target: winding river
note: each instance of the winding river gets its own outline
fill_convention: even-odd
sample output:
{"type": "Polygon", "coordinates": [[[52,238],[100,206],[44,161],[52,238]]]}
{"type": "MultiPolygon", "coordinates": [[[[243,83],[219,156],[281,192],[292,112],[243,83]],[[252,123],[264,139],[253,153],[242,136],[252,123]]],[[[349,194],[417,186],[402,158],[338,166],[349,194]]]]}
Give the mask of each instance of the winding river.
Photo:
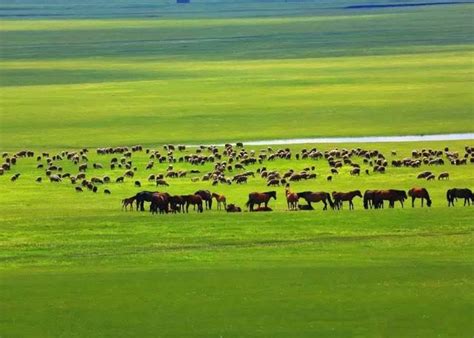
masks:
{"type": "MultiPolygon", "coordinates": [[[[372,136],[350,137],[323,137],[303,138],[281,139],[250,141],[243,141],[243,145],[280,145],[303,144],[348,143],[370,143],[411,142],[434,141],[443,141],[466,140],[474,140],[474,133],[453,133],[451,134],[414,135],[392,136],[372,136]]],[[[196,147],[200,145],[188,145],[191,147],[196,147]]],[[[217,146],[223,146],[223,144],[214,144],[217,146]]]]}

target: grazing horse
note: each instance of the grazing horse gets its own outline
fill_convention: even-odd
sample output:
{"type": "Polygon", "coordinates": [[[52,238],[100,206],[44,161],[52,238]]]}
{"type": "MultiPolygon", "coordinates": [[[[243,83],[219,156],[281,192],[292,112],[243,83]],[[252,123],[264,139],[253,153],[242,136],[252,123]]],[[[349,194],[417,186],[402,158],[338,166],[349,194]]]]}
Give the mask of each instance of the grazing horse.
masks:
{"type": "Polygon", "coordinates": [[[217,203],[217,210],[221,210],[221,206],[222,204],[224,205],[224,209],[228,208],[227,207],[226,201],[226,197],[224,195],[220,195],[216,193],[212,193],[212,198],[215,198],[217,203]]]}
{"type": "Polygon", "coordinates": [[[140,192],[135,195],[136,205],[137,211],[139,210],[141,211],[145,211],[144,206],[144,202],[150,202],[152,201],[152,197],[154,193],[158,193],[159,192],[143,191],[141,192],[140,192]]]}
{"type": "Polygon", "coordinates": [[[414,203],[416,198],[421,198],[421,205],[423,208],[423,202],[425,198],[427,202],[427,206],[430,207],[432,203],[432,201],[430,198],[428,191],[424,188],[418,187],[414,187],[408,191],[408,197],[409,195],[412,199],[412,207],[414,207],[414,203]]]}
{"type": "Polygon", "coordinates": [[[300,198],[304,198],[308,204],[309,207],[312,208],[311,203],[314,202],[323,202],[324,205],[323,210],[327,210],[327,204],[329,203],[330,207],[334,210],[334,204],[329,193],[325,192],[318,192],[307,191],[303,192],[300,192],[296,195],[300,198]]]}
{"type": "Polygon", "coordinates": [[[194,195],[199,195],[205,203],[206,210],[207,209],[212,209],[212,195],[210,191],[208,190],[199,190],[195,192],[194,195]]]}
{"type": "Polygon", "coordinates": [[[175,196],[171,196],[169,199],[170,207],[172,211],[172,212],[176,213],[177,212],[183,212],[184,214],[185,202],[185,201],[182,196],[176,195],[175,196]]]}
{"type": "Polygon", "coordinates": [[[151,199],[150,212],[153,213],[168,213],[169,211],[169,199],[170,195],[167,193],[153,193],[151,199]]]}
{"type": "Polygon", "coordinates": [[[448,206],[454,206],[454,201],[458,198],[464,198],[464,207],[466,204],[470,206],[471,202],[474,204],[474,196],[471,190],[466,188],[454,188],[448,190],[446,195],[448,202],[448,206]]]}
{"type": "Polygon", "coordinates": [[[290,191],[290,188],[288,184],[285,189],[285,192],[287,201],[287,205],[289,210],[298,210],[298,202],[299,196],[295,193],[290,191]]]}
{"type": "MultiPolygon", "coordinates": [[[[135,200],[135,196],[131,196],[133,197],[123,199],[122,202],[122,210],[127,210],[127,207],[130,206],[130,209],[132,212],[133,208],[133,204],[135,200]]],[[[76,189],[77,191],[77,188],[76,189]]],[[[82,192],[82,189],[81,190],[82,192]]]]}
{"type": "Polygon", "coordinates": [[[194,195],[183,195],[181,196],[185,202],[186,204],[186,213],[190,212],[189,211],[189,206],[191,205],[195,206],[197,205],[198,206],[198,210],[197,211],[201,213],[203,212],[203,200],[201,196],[196,194],[194,195]]]}
{"type": "Polygon", "coordinates": [[[349,210],[354,209],[353,198],[357,196],[362,198],[362,193],[358,190],[354,190],[356,191],[344,192],[332,192],[332,196],[334,201],[334,204],[337,209],[342,209],[343,205],[343,201],[348,201],[349,203],[349,210]]]}
{"type": "Polygon", "coordinates": [[[383,208],[383,201],[387,200],[388,202],[389,200],[389,207],[394,209],[394,205],[396,201],[400,202],[403,209],[403,202],[407,199],[407,195],[405,191],[401,190],[390,189],[388,190],[376,190],[373,195],[372,203],[375,209],[376,208],[383,208]]]}
{"type": "Polygon", "coordinates": [[[269,192],[260,193],[258,192],[254,192],[249,194],[249,198],[246,204],[250,211],[254,211],[254,204],[258,205],[259,209],[262,203],[264,203],[266,208],[268,208],[268,203],[271,198],[274,198],[276,201],[276,191],[271,191],[269,192]]]}
{"type": "Polygon", "coordinates": [[[375,190],[366,190],[364,193],[363,200],[364,208],[367,209],[372,209],[374,206],[372,202],[374,202],[373,201],[375,190]]]}

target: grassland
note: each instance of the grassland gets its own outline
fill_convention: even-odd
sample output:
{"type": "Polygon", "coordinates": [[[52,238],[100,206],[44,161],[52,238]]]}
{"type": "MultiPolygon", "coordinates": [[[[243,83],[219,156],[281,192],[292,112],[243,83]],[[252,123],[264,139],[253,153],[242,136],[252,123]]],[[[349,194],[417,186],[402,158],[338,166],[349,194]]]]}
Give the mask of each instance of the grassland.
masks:
{"type": "MultiPolygon", "coordinates": [[[[403,208],[365,211],[358,199],[355,210],[330,211],[286,212],[282,188],[278,188],[278,199],[270,204],[277,211],[265,214],[211,212],[155,216],[145,213],[120,211],[120,200],[137,192],[131,181],[101,187],[99,193],[76,193],[70,183],[33,182],[41,174],[34,159],[21,159],[12,172],[0,177],[0,337],[230,337],[471,337],[473,330],[473,207],[446,207],[445,190],[452,187],[473,187],[472,165],[414,169],[390,168],[386,175],[351,177],[346,167],[331,183],[324,179],[329,170],[326,161],[277,161],[267,165],[279,171],[315,165],[319,179],[292,184],[293,190],[341,190],[426,186],[433,198],[433,208],[403,208]],[[423,170],[450,171],[451,181],[420,182],[415,175],[423,170]],[[9,179],[13,172],[22,173],[14,184],[9,179]],[[113,192],[109,197],[101,192],[107,187],[113,192]]],[[[193,4],[180,7],[163,0],[76,1],[3,0],[0,7],[0,152],[25,149],[54,152],[85,147],[140,144],[157,149],[163,143],[217,143],[290,137],[390,135],[472,132],[473,5],[466,3],[394,8],[347,8],[355,3],[347,0],[282,2],[192,0],[193,4]]],[[[189,178],[171,180],[170,193],[190,193],[202,187],[226,194],[229,200],[243,206],[250,191],[267,190],[262,179],[251,179],[247,185],[211,187],[207,182],[192,183],[189,178]]],[[[431,143],[321,145],[317,148],[350,147],[379,148],[391,161],[390,150],[397,150],[397,159],[409,155],[413,148],[464,149],[465,142],[431,143]]],[[[137,153],[133,159],[144,189],[156,189],[146,181],[146,155],[137,153]]],[[[88,174],[117,176],[123,172],[89,169],[88,174]]],[[[111,157],[90,156],[91,160],[107,164],[111,157]]],[[[64,161],[64,171],[76,172],[76,168],[64,161]]],[[[192,169],[188,164],[176,164],[176,169],[192,169]]],[[[164,172],[164,163],[153,171],[164,172]]],[[[210,164],[198,169],[210,170],[210,164]]]]}
{"type": "MultiPolygon", "coordinates": [[[[270,214],[228,214],[214,210],[199,214],[152,216],[148,213],[120,211],[120,199],[138,192],[131,179],[124,184],[110,184],[101,188],[100,192],[77,194],[70,183],[34,183],[34,179],[41,174],[34,159],[20,161],[15,171],[23,173],[17,182],[11,183],[8,176],[1,176],[0,211],[2,218],[2,304],[5,315],[1,327],[6,336],[128,336],[133,335],[160,336],[286,336],[296,334],[300,336],[466,336],[472,331],[473,295],[472,271],[473,217],[472,207],[447,208],[444,195],[447,188],[472,185],[471,166],[422,167],[418,169],[390,168],[386,175],[352,177],[345,168],[331,183],[323,179],[329,170],[326,161],[279,161],[265,164],[280,171],[315,165],[320,178],[313,181],[293,184],[292,189],[299,191],[305,189],[333,191],[385,187],[405,189],[421,184],[428,188],[434,201],[432,209],[415,207],[365,211],[358,199],[355,211],[322,211],[319,204],[313,212],[287,212],[283,196],[283,187],[278,189],[278,199],[270,204],[276,211],[270,214]],[[427,169],[437,172],[449,170],[451,181],[420,182],[416,177],[417,172],[427,169]],[[102,193],[104,187],[113,191],[110,197],[102,193]]],[[[243,205],[249,191],[268,190],[261,178],[251,179],[247,185],[210,187],[206,182],[192,183],[189,178],[170,180],[169,193],[189,193],[203,187],[226,194],[230,202],[243,205]]],[[[446,143],[423,144],[388,144],[376,146],[385,154],[397,149],[397,158],[408,156],[414,147],[444,148],[446,143]]],[[[155,190],[153,183],[145,183],[148,172],[143,169],[148,161],[146,154],[136,154],[133,159],[138,168],[137,177],[144,185],[141,189],[155,190]]],[[[89,175],[109,175],[115,177],[121,173],[105,169],[89,171],[89,175]]],[[[91,155],[91,161],[106,163],[112,156],[91,155]]],[[[464,142],[449,143],[451,149],[463,149],[464,142]]],[[[155,167],[154,172],[164,172],[167,164],[155,167]]],[[[177,164],[176,169],[191,169],[191,165],[177,164]]],[[[74,171],[73,167],[64,162],[64,171],[74,171]]],[[[212,168],[209,164],[199,168],[204,172],[212,168]]]]}
{"type": "MultiPolygon", "coordinates": [[[[323,6],[311,16],[284,16],[285,6],[280,4],[281,15],[232,18],[223,16],[204,19],[176,18],[165,11],[161,19],[125,18],[106,19],[77,19],[3,20],[1,24],[0,82],[2,86],[0,118],[1,149],[24,147],[74,147],[140,143],[144,144],[217,142],[238,140],[325,136],[342,136],[446,133],[472,131],[472,8],[470,4],[409,9],[371,10],[349,10],[342,7],[329,10],[323,6]]],[[[315,4],[299,4],[311,13],[315,4]]],[[[208,12],[227,9],[218,6],[208,12]]],[[[262,4],[262,10],[271,10],[262,4]]]]}

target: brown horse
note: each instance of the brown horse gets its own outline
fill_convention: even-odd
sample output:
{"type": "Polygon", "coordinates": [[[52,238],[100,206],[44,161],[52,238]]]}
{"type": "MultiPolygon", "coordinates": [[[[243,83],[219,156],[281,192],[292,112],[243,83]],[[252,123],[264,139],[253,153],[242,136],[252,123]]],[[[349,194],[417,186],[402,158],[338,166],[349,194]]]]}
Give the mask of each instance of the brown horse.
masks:
{"type": "Polygon", "coordinates": [[[123,199],[122,202],[122,210],[127,210],[127,207],[130,206],[130,210],[133,210],[133,204],[135,200],[135,196],[131,196],[133,197],[123,199]]]}
{"type": "Polygon", "coordinates": [[[408,191],[408,197],[409,195],[412,199],[412,207],[414,207],[414,203],[416,198],[421,198],[421,205],[423,208],[423,203],[424,199],[426,199],[428,208],[432,205],[432,201],[430,198],[428,191],[424,188],[418,187],[414,187],[408,191]]]}
{"type": "Polygon", "coordinates": [[[212,209],[212,195],[210,191],[208,190],[199,190],[195,192],[194,195],[199,195],[205,203],[206,210],[207,209],[212,209]]]}
{"type": "Polygon", "coordinates": [[[258,192],[254,192],[249,194],[249,198],[246,204],[250,211],[254,211],[253,207],[254,207],[255,203],[260,209],[260,207],[262,203],[264,204],[267,209],[268,207],[268,203],[271,198],[274,198],[276,201],[276,191],[271,191],[269,192],[260,193],[258,192]]]}
{"type": "Polygon", "coordinates": [[[183,196],[176,195],[174,196],[172,196],[169,198],[170,208],[173,213],[179,212],[183,212],[184,213],[185,204],[185,200],[181,197],[183,196]]]}
{"type": "Polygon", "coordinates": [[[228,208],[227,207],[226,201],[226,197],[224,195],[220,195],[216,193],[212,193],[212,198],[215,198],[217,203],[217,210],[221,210],[221,206],[222,204],[224,205],[224,209],[228,208]]]}
{"type": "Polygon", "coordinates": [[[332,196],[334,201],[334,204],[337,209],[342,209],[344,200],[349,202],[349,210],[354,209],[353,198],[357,196],[362,198],[362,193],[358,190],[354,190],[356,191],[344,192],[332,192],[332,196]]]}
{"type": "Polygon", "coordinates": [[[470,205],[472,201],[474,205],[474,196],[471,190],[466,188],[454,188],[448,190],[446,195],[448,202],[448,206],[454,206],[454,203],[457,198],[464,198],[464,206],[469,205],[470,205]]]}
{"type": "Polygon", "coordinates": [[[203,198],[199,195],[195,194],[197,195],[183,195],[181,196],[185,202],[186,203],[186,207],[185,209],[187,214],[189,211],[189,207],[190,205],[197,206],[198,208],[197,212],[203,213],[203,198]]]}
{"type": "Polygon", "coordinates": [[[169,211],[169,201],[170,195],[167,193],[154,193],[151,198],[150,211],[152,213],[168,213],[169,211]]]}
{"type": "Polygon", "coordinates": [[[230,213],[235,212],[240,212],[242,211],[241,208],[233,204],[229,204],[226,208],[226,211],[230,213]]]}
{"type": "Polygon", "coordinates": [[[299,198],[297,194],[293,192],[290,191],[290,188],[288,184],[285,189],[287,204],[289,210],[298,210],[298,200],[299,198]]]}
{"type": "Polygon", "coordinates": [[[401,190],[390,189],[388,190],[376,190],[373,195],[372,202],[374,208],[383,208],[383,203],[385,200],[389,201],[389,207],[394,209],[394,205],[396,201],[400,202],[403,209],[403,202],[407,199],[407,195],[405,191],[401,190]]]}
{"type": "Polygon", "coordinates": [[[300,192],[296,195],[300,198],[304,198],[308,204],[308,206],[312,208],[311,203],[314,202],[323,202],[324,205],[323,210],[327,210],[327,205],[328,203],[333,210],[334,208],[334,204],[329,193],[325,192],[318,192],[307,191],[303,192],[300,192]]]}

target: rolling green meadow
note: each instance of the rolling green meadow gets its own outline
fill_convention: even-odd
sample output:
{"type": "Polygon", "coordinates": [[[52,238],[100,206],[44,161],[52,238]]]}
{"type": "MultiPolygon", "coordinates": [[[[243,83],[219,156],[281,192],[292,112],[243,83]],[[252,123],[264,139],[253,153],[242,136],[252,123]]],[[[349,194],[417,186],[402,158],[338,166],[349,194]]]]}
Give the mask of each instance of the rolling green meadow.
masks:
{"type": "MultiPolygon", "coordinates": [[[[163,143],[204,144],[257,140],[331,136],[400,135],[473,132],[473,4],[466,2],[410,6],[381,0],[371,2],[375,7],[352,1],[194,1],[186,6],[167,1],[57,1],[46,4],[37,0],[19,1],[7,0],[0,5],[0,152],[35,151],[35,158],[20,158],[17,165],[0,177],[0,337],[472,337],[474,331],[473,206],[447,207],[446,190],[455,187],[474,187],[472,164],[400,168],[388,167],[386,174],[351,176],[347,165],[329,182],[325,179],[330,169],[326,160],[281,160],[246,166],[253,171],[262,166],[281,171],[316,166],[317,179],[292,183],[291,190],[340,191],[393,188],[406,190],[417,185],[427,188],[433,200],[432,208],[411,207],[411,200],[393,209],[364,210],[361,199],[355,199],[355,210],[323,211],[319,202],[313,211],[287,212],[283,187],[268,188],[260,177],[250,178],[248,184],[211,186],[211,182],[190,182],[213,168],[211,162],[198,167],[176,162],[175,170],[199,169],[202,173],[168,181],[171,186],[157,188],[145,178],[151,173],[164,173],[169,163],[157,164],[147,172],[148,155],[141,151],[132,155],[136,178],[100,186],[98,193],[76,193],[70,181],[52,184],[37,166],[36,155],[89,147],[89,163],[101,162],[106,169],[87,169],[87,177],[108,175],[114,179],[124,172],[107,167],[113,155],[95,155],[95,147],[142,144],[146,148],[163,150],[163,143]],[[121,211],[121,200],[143,190],[158,190],[181,195],[204,188],[227,195],[228,202],[244,207],[249,192],[277,190],[278,198],[269,203],[275,212],[230,214],[215,209],[201,213],[153,215],[147,212],[121,211]],[[421,171],[450,172],[449,181],[420,181],[416,175],[421,171]],[[9,180],[14,173],[22,173],[16,183],[9,180]],[[142,188],[133,187],[134,180],[141,180],[142,188]],[[43,183],[34,183],[37,176],[43,176],[43,183]]],[[[312,144],[287,146],[295,153],[306,147],[379,149],[389,160],[409,157],[413,149],[448,147],[463,154],[465,146],[473,146],[473,140],[465,141],[352,144],[312,144]]],[[[77,173],[77,166],[66,160],[58,162],[66,172],[77,173]]],[[[257,152],[265,146],[244,146],[257,152]]],[[[366,169],[360,158],[353,159],[366,169]]],[[[196,150],[188,146],[187,155],[196,150]]]]}

